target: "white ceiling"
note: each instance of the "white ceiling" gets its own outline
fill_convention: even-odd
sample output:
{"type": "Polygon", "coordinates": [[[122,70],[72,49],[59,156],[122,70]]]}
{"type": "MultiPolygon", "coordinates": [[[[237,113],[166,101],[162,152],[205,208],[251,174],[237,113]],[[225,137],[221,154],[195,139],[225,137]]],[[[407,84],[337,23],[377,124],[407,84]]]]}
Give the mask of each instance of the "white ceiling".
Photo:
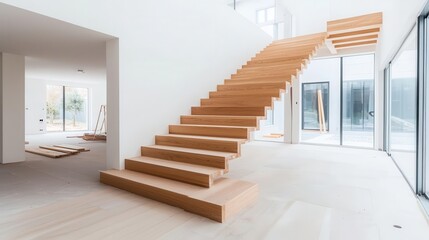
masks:
{"type": "Polygon", "coordinates": [[[0,52],[6,52],[26,56],[26,78],[31,78],[57,81],[90,82],[105,81],[105,42],[113,37],[38,14],[0,3],[0,52]],[[85,73],[79,73],[77,69],[83,69],[85,73]]]}

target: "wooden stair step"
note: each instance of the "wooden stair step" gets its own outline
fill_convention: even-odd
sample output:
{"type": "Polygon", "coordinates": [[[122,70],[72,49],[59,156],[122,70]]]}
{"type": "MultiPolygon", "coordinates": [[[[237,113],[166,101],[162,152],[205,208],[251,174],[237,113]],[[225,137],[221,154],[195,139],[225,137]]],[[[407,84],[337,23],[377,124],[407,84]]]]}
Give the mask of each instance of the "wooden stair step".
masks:
{"type": "Polygon", "coordinates": [[[207,99],[201,99],[201,106],[227,107],[259,107],[272,106],[272,104],[275,98],[268,96],[238,96],[236,97],[213,98],[207,99]]]}
{"type": "Polygon", "coordinates": [[[254,202],[258,194],[258,188],[256,184],[244,181],[225,178],[220,178],[215,181],[211,188],[205,188],[172,180],[151,175],[127,170],[109,170],[100,172],[100,182],[152,199],[174,206],[184,209],[186,211],[194,213],[219,222],[223,222],[240,211],[242,209],[254,202]]]}
{"type": "Polygon", "coordinates": [[[266,109],[270,107],[192,107],[191,110],[191,114],[194,115],[223,115],[242,116],[265,116],[266,114],[266,109]]]}
{"type": "Polygon", "coordinates": [[[207,137],[205,136],[183,135],[170,134],[168,135],[155,135],[155,141],[156,145],[161,145],[181,147],[190,148],[202,149],[207,150],[229,152],[236,153],[240,153],[240,145],[246,142],[246,139],[230,138],[207,137]]]}
{"type": "Polygon", "coordinates": [[[306,55],[287,57],[281,57],[262,59],[254,59],[246,63],[250,65],[253,64],[265,64],[274,63],[274,64],[287,61],[293,61],[298,60],[311,59],[311,56],[314,54],[306,54],[306,55]]]}
{"type": "Polygon", "coordinates": [[[229,116],[207,115],[189,115],[187,116],[181,116],[181,124],[204,125],[216,125],[233,126],[258,127],[259,125],[259,120],[263,118],[255,116],[229,116]]]}
{"type": "Polygon", "coordinates": [[[259,97],[263,96],[276,97],[276,98],[280,97],[281,92],[285,92],[284,91],[278,88],[269,88],[265,89],[258,89],[242,90],[228,91],[224,91],[210,92],[209,95],[210,98],[214,98],[233,97],[241,97],[239,96],[248,97],[259,97]]]}
{"type": "Polygon", "coordinates": [[[201,136],[222,137],[231,138],[235,138],[250,139],[250,130],[254,130],[254,128],[243,127],[237,126],[230,126],[208,125],[196,125],[183,124],[179,125],[169,125],[169,133],[172,134],[196,135],[201,136]]]}
{"type": "Polygon", "coordinates": [[[125,169],[148,174],[166,178],[196,185],[205,187],[209,187],[212,185],[215,178],[224,174],[223,169],[210,167],[179,162],[142,156],[140,157],[131,158],[125,160],[125,169]]]}
{"type": "Polygon", "coordinates": [[[280,82],[259,83],[252,83],[233,85],[218,85],[217,88],[218,91],[228,91],[247,90],[251,90],[251,89],[255,90],[262,89],[277,88],[282,89],[286,89],[286,82],[285,80],[280,82]]]}
{"type": "Polygon", "coordinates": [[[219,168],[226,170],[228,169],[228,161],[238,157],[237,153],[224,152],[218,151],[214,151],[198,149],[184,148],[180,147],[157,145],[150,146],[141,146],[141,155],[156,158],[193,164],[212,167],[219,168]]]}
{"type": "Polygon", "coordinates": [[[261,85],[274,83],[278,83],[285,84],[286,86],[286,82],[291,82],[291,78],[292,80],[293,78],[292,74],[291,76],[278,78],[261,78],[257,79],[237,80],[228,80],[230,79],[224,80],[224,84],[227,85],[243,85],[252,84],[261,84],[261,85]]]}
{"type": "Polygon", "coordinates": [[[276,79],[281,79],[288,78],[293,75],[295,75],[294,76],[298,74],[300,70],[298,69],[296,69],[296,70],[283,73],[264,73],[258,74],[252,73],[244,74],[236,74],[238,75],[232,74],[230,79],[226,79],[229,80],[257,80],[276,79]]]}

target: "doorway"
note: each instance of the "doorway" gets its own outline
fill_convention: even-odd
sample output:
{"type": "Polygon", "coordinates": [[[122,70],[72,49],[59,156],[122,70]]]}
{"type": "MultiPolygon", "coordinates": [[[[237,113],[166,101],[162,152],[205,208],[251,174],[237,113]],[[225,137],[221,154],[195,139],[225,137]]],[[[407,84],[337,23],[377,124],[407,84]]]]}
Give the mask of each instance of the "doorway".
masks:
{"type": "Polygon", "coordinates": [[[349,56],[323,59],[319,59],[312,62],[307,71],[303,74],[301,86],[302,90],[301,95],[301,99],[302,107],[300,116],[301,118],[301,142],[305,143],[329,145],[339,145],[369,148],[373,148],[374,144],[374,62],[374,54],[367,54],[365,55],[349,56]]]}

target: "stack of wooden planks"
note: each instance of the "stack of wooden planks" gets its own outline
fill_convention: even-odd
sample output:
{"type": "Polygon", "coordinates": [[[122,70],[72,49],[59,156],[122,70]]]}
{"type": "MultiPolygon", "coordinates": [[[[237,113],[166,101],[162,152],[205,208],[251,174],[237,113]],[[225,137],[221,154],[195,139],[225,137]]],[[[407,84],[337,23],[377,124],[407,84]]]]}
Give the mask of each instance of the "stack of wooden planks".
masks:
{"type": "Polygon", "coordinates": [[[26,147],[25,150],[27,152],[39,155],[46,156],[44,157],[58,158],[72,155],[77,154],[81,152],[89,151],[89,149],[84,147],[74,145],[66,144],[62,144],[58,145],[43,145],[39,146],[39,148],[30,147],[26,147]]]}

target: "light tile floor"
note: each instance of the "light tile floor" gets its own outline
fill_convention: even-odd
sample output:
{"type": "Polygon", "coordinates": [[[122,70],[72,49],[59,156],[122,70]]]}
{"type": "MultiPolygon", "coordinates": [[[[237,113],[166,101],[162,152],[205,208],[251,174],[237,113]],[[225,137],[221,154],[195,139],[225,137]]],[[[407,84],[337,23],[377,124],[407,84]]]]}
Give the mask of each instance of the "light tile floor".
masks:
{"type": "Polygon", "coordinates": [[[54,141],[64,143],[84,144],[91,148],[91,152],[60,159],[49,159],[27,153],[27,162],[0,166],[0,239],[143,239],[289,239],[294,240],[319,239],[352,240],[379,239],[392,240],[399,239],[410,240],[429,239],[429,224],[415,197],[391,160],[382,152],[367,150],[307,145],[287,145],[279,143],[252,142],[243,146],[242,157],[231,162],[229,177],[248,180],[259,184],[260,196],[257,202],[223,225],[196,215],[98,183],[98,170],[104,168],[105,154],[105,143],[88,143],[78,139],[67,139],[61,134],[30,136],[30,144],[47,143],[54,141]],[[392,226],[401,225],[401,230],[392,226]]]}

